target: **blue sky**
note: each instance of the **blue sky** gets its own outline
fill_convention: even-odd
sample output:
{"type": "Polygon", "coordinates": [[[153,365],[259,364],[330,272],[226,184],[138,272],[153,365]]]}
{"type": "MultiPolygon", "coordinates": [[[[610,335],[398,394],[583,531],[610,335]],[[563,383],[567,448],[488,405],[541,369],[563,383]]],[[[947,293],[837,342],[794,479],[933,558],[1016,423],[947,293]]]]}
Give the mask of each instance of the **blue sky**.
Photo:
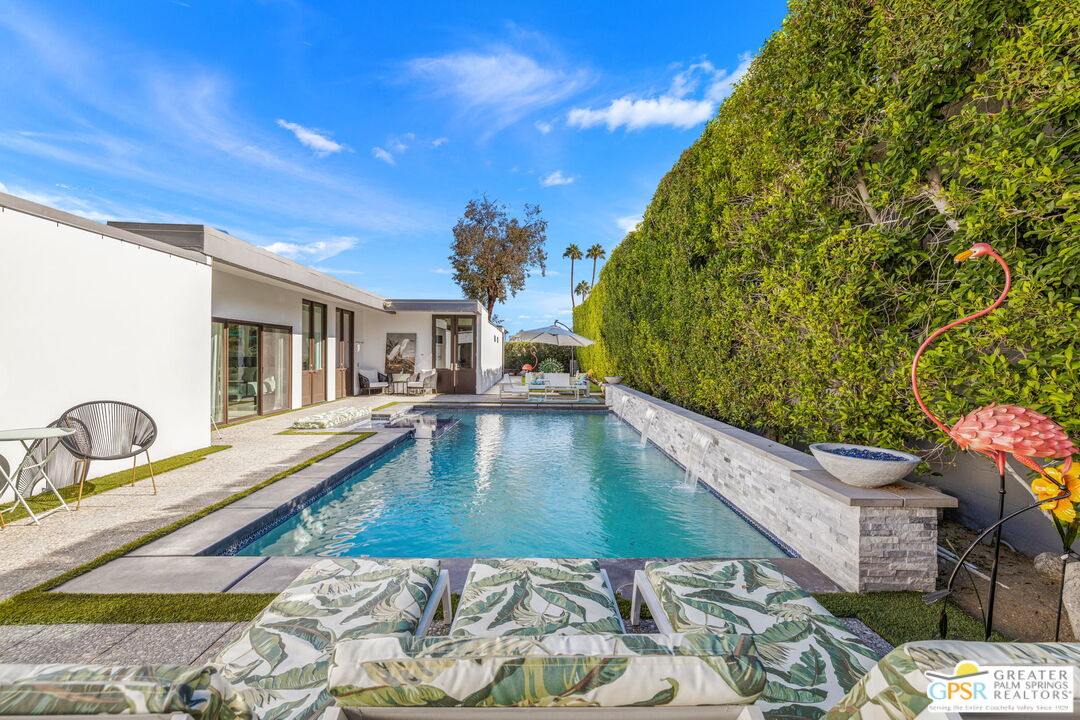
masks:
{"type": "Polygon", "coordinates": [[[458,297],[447,259],[451,228],[469,199],[485,192],[519,211],[524,202],[540,204],[549,223],[549,274],[531,278],[526,290],[496,311],[511,331],[568,318],[570,306],[566,244],[615,246],[639,218],[661,177],[693,141],[761,44],[782,24],[784,2],[640,3],[585,2],[491,3],[226,2],[222,0],[0,1],[0,189],[94,219],[206,223],[389,297],[458,297]]]}

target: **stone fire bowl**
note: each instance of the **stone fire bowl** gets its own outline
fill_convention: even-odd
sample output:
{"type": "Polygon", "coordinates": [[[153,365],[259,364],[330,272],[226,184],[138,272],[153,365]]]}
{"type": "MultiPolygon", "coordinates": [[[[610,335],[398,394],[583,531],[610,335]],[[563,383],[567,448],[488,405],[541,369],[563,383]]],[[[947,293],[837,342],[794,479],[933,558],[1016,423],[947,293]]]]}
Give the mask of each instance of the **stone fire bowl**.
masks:
{"type": "Polygon", "coordinates": [[[811,452],[825,470],[842,482],[856,487],[871,488],[884,486],[901,480],[913,471],[923,460],[918,456],[897,450],[858,445],[837,443],[817,443],[810,446],[811,452]],[[903,460],[891,461],[851,457],[835,454],[829,450],[852,449],[882,452],[903,458],[903,460]]]}
{"type": "Polygon", "coordinates": [[[607,384],[616,385],[621,383],[624,377],[621,376],[605,376],[604,380],[607,384]]]}

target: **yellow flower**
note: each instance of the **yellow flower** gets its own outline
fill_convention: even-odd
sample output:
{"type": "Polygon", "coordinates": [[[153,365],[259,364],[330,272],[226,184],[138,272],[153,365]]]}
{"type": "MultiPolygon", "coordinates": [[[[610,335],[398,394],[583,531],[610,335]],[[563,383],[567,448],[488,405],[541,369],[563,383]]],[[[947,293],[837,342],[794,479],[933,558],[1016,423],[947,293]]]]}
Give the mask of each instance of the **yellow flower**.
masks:
{"type": "Polygon", "coordinates": [[[1045,476],[1039,476],[1031,484],[1031,489],[1038,500],[1046,501],[1040,506],[1043,510],[1051,512],[1063,523],[1070,524],[1078,518],[1076,506],[1080,501],[1080,464],[1074,464],[1067,473],[1063,471],[1064,466],[1045,468],[1045,476]],[[1070,496],[1054,501],[1063,491],[1055,482],[1065,485],[1070,496]]]}

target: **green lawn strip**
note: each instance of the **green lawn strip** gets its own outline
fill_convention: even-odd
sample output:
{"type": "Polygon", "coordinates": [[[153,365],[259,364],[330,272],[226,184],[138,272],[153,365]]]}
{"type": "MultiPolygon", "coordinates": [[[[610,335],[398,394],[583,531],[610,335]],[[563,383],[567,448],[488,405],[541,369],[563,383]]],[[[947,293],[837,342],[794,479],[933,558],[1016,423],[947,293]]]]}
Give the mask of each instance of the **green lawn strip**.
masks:
{"type": "MultiPolygon", "coordinates": [[[[209,455],[230,448],[230,445],[215,445],[152,462],[155,475],[159,475],[200,461],[209,455]]],[[[130,468],[86,481],[83,492],[83,499],[132,483],[132,474],[130,468]]],[[[35,513],[42,513],[55,508],[61,505],[50,489],[26,499],[28,503],[35,513]]],[[[77,483],[59,489],[60,494],[68,504],[74,505],[78,497],[79,487],[77,483]]],[[[7,522],[28,517],[26,509],[20,505],[9,513],[5,513],[4,517],[7,522]]],[[[138,465],[135,470],[135,478],[136,482],[150,477],[149,465],[138,465]]]]}
{"type": "Polygon", "coordinates": [[[290,429],[276,433],[276,435],[353,435],[362,436],[358,439],[362,440],[377,434],[372,431],[342,431],[320,430],[290,429]]]}
{"type": "Polygon", "coordinates": [[[354,437],[337,446],[310,458],[259,483],[132,541],[0,603],[0,624],[60,624],[80,622],[143,623],[239,621],[251,619],[274,596],[270,594],[255,595],[218,593],[206,594],[81,594],[48,592],[68,581],[179,529],[361,441],[364,437],[354,437]]]}
{"type": "MultiPolygon", "coordinates": [[[[854,593],[823,593],[814,595],[835,617],[856,617],[893,646],[911,642],[937,638],[941,603],[929,605],[922,600],[922,593],[910,591],[854,593]]],[[[983,623],[950,602],[948,611],[950,639],[957,639],[982,641],[984,636],[983,623]]],[[[995,632],[993,640],[1001,642],[1007,641],[1007,637],[995,632]]]]}

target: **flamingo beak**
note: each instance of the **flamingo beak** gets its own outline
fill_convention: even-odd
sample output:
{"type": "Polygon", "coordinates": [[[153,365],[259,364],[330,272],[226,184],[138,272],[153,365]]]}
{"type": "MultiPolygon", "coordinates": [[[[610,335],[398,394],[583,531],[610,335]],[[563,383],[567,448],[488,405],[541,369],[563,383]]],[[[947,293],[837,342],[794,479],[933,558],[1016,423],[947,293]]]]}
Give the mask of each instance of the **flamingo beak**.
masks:
{"type": "Polygon", "coordinates": [[[962,262],[967,260],[973,256],[973,251],[969,249],[956,255],[954,258],[954,262],[962,262]]]}

